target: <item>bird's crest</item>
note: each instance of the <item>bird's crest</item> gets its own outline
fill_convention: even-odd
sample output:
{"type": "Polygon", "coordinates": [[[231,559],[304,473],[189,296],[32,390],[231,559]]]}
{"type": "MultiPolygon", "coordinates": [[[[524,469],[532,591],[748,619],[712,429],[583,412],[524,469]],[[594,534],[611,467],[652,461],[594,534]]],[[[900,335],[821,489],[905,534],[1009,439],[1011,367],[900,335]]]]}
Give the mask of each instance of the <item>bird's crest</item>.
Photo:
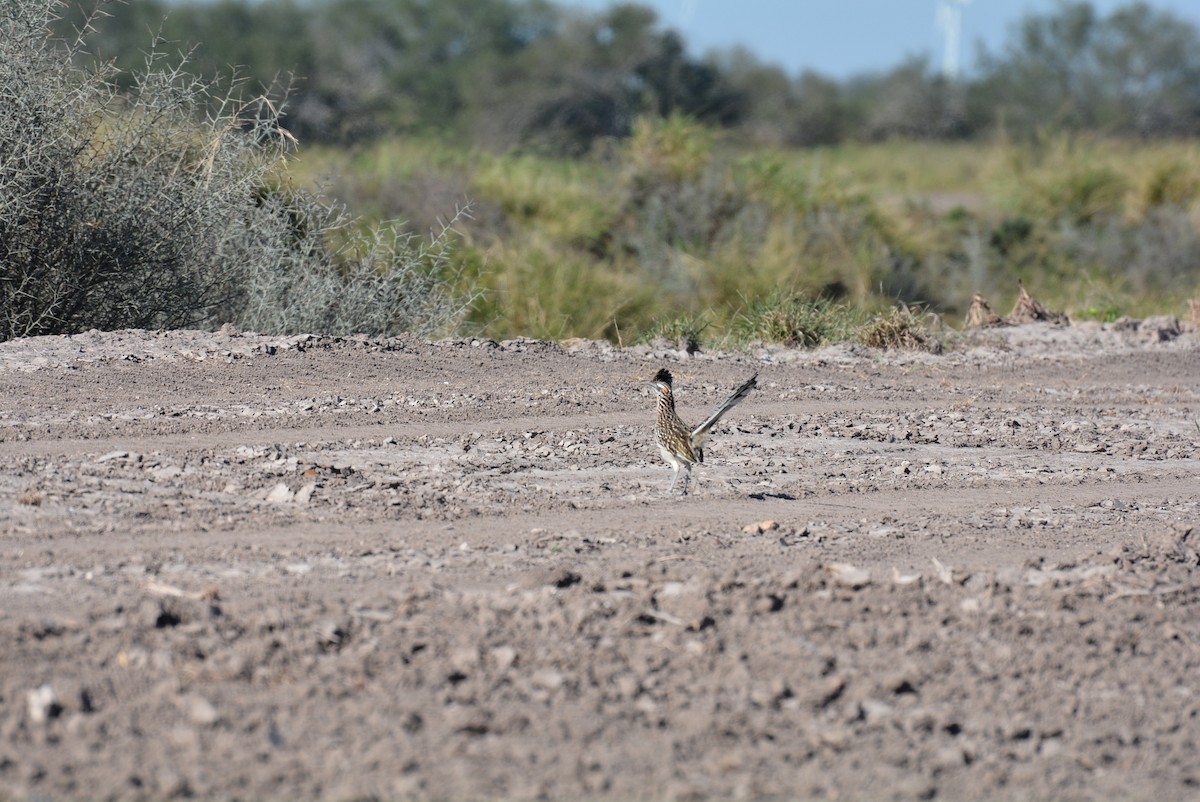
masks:
{"type": "Polygon", "coordinates": [[[672,385],[672,381],[673,381],[671,373],[665,369],[660,369],[655,376],[654,382],[665,384],[669,389],[672,385]]]}

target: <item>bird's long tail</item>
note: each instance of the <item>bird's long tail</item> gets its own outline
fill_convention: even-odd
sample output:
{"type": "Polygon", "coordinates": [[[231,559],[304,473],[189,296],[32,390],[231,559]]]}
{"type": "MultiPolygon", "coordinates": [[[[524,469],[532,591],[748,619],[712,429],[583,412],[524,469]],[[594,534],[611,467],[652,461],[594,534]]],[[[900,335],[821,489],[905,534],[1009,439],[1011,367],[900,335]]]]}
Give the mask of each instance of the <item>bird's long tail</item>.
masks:
{"type": "Polygon", "coordinates": [[[757,386],[757,373],[728,396],[706,420],[693,429],[691,437],[694,446],[700,446],[709,433],[726,413],[749,395],[752,390],[757,386]]]}

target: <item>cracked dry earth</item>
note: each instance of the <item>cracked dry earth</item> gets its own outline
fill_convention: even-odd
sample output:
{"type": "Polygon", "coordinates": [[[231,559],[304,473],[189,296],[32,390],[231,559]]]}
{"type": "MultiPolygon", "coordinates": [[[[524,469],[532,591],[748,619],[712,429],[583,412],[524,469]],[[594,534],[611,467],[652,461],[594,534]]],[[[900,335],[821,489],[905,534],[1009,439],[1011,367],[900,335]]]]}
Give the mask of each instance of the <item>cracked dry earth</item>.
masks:
{"type": "Polygon", "coordinates": [[[847,345],[811,352],[772,349],[691,357],[654,346],[619,350],[601,343],[381,340],[135,331],[25,340],[0,347],[0,799],[705,799],[1195,799],[1200,796],[1200,335],[1124,327],[1021,327],[963,337],[946,355],[884,354],[847,345]],[[671,474],[651,442],[652,374],[661,366],[673,370],[681,414],[696,422],[754,370],[760,387],[717,427],[690,497],[662,495],[671,474]]]}

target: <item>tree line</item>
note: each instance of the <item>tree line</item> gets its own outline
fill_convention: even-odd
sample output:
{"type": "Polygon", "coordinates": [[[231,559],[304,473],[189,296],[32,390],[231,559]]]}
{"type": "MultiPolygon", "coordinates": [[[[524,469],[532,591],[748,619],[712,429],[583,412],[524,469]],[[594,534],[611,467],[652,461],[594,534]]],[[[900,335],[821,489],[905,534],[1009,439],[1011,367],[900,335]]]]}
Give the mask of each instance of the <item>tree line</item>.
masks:
{"type": "MultiPolygon", "coordinates": [[[[115,63],[132,82],[152,49],[168,61],[186,56],[192,71],[207,76],[235,72],[251,87],[291,84],[285,123],[301,140],[345,144],[391,133],[436,133],[463,143],[502,149],[520,147],[569,156],[590,150],[597,141],[628,136],[638,116],[682,114],[753,144],[808,146],[892,138],[963,139],[996,133],[1025,136],[1048,128],[1135,137],[1179,137],[1200,133],[1200,37],[1195,26],[1171,13],[1137,1],[1103,16],[1088,2],[1063,1],[1049,13],[1030,13],[1012,28],[999,52],[980,49],[972,70],[961,81],[946,81],[923,56],[912,58],[887,71],[837,80],[811,70],[793,76],[741,49],[698,56],[689,53],[682,35],[662,25],[652,9],[630,3],[598,13],[579,12],[539,0],[228,0],[216,2],[141,0],[123,5],[104,2],[85,39],[89,54],[115,63]]],[[[66,38],[89,15],[85,7],[75,7],[57,23],[66,38]]]]}

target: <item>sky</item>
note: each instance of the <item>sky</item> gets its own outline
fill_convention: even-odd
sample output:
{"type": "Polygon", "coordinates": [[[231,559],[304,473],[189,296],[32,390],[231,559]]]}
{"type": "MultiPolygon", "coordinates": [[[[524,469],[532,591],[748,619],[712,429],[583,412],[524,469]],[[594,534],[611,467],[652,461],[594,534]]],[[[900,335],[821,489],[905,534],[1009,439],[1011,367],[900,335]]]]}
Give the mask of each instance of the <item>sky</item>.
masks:
{"type": "MultiPolygon", "coordinates": [[[[886,71],[900,64],[907,56],[928,54],[934,67],[942,69],[943,34],[937,23],[938,0],[636,0],[638,4],[654,7],[663,25],[681,32],[695,55],[743,44],[762,61],[780,66],[793,75],[810,68],[838,80],[868,71],[886,71]]],[[[965,73],[975,61],[978,41],[983,41],[992,52],[1000,51],[1012,26],[1027,13],[1052,13],[1057,6],[1056,0],[971,0],[963,7],[961,19],[961,63],[965,73]]],[[[1151,0],[1150,6],[1164,9],[1200,27],[1200,3],[1195,0],[1151,0]]],[[[613,4],[610,0],[559,0],[559,4],[598,11],[613,4]]],[[[1130,0],[1092,0],[1092,4],[1102,15],[1129,4],[1130,0]]]]}

